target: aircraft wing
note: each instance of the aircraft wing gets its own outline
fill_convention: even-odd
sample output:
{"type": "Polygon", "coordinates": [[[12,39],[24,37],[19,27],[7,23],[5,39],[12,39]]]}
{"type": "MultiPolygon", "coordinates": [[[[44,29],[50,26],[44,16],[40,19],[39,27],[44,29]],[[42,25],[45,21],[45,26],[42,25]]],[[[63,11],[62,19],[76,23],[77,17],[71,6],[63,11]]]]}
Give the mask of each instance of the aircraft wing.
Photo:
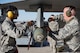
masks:
{"type": "Polygon", "coordinates": [[[37,11],[37,8],[40,7],[41,4],[42,6],[43,7],[45,12],[54,12],[52,11],[57,12],[55,11],[60,12],[61,12],[64,7],[64,6],[68,5],[72,5],[75,6],[79,11],[80,9],[80,5],[79,7],[80,0],[23,0],[25,1],[12,2],[10,3],[0,4],[0,8],[5,6],[8,5],[13,5],[17,7],[19,9],[23,9],[27,11],[33,11],[31,12],[37,11]]]}

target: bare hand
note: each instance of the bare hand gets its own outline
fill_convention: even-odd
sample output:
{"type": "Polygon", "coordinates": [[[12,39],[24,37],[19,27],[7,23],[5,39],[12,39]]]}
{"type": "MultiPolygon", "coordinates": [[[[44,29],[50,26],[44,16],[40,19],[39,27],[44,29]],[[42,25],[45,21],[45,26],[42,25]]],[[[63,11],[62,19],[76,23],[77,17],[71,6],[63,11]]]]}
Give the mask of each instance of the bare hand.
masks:
{"type": "Polygon", "coordinates": [[[34,24],[34,22],[32,21],[30,21],[28,22],[27,23],[28,26],[33,26],[34,24]]]}

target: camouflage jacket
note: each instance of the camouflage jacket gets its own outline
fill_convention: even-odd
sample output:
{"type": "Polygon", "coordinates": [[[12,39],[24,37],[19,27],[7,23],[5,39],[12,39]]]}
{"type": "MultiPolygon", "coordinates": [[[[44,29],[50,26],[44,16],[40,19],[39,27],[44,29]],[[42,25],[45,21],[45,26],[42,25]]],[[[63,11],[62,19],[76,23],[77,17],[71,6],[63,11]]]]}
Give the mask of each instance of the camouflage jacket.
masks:
{"type": "Polygon", "coordinates": [[[2,24],[1,29],[2,29],[1,42],[1,46],[0,50],[3,52],[7,52],[8,51],[16,48],[16,38],[18,38],[22,36],[26,31],[27,27],[27,24],[25,24],[21,27],[24,27],[21,29],[17,28],[14,23],[14,22],[7,18],[6,18],[2,24]]]}
{"type": "Polygon", "coordinates": [[[64,27],[59,30],[58,35],[54,35],[54,33],[52,33],[58,40],[62,40],[61,39],[65,40],[65,42],[69,47],[71,49],[74,51],[76,51],[80,46],[80,30],[79,23],[76,17],[75,16],[73,17],[72,18],[69,22],[66,23],[64,27]]]}

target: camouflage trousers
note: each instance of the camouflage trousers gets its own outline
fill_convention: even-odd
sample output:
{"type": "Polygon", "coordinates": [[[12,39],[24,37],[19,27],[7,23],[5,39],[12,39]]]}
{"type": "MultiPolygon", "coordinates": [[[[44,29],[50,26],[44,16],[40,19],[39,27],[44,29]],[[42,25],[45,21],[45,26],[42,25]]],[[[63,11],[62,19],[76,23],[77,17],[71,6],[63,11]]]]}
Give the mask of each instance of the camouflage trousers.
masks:
{"type": "Polygon", "coordinates": [[[9,52],[5,52],[3,51],[4,52],[0,51],[0,53],[18,53],[18,49],[16,48],[14,49],[7,51],[9,52]]]}
{"type": "Polygon", "coordinates": [[[56,41],[49,36],[47,36],[48,41],[50,46],[50,51],[51,49],[52,53],[56,53],[56,41]]]}
{"type": "Polygon", "coordinates": [[[63,51],[59,52],[56,53],[80,53],[80,47],[75,51],[71,50],[69,47],[65,46],[63,51]]]}

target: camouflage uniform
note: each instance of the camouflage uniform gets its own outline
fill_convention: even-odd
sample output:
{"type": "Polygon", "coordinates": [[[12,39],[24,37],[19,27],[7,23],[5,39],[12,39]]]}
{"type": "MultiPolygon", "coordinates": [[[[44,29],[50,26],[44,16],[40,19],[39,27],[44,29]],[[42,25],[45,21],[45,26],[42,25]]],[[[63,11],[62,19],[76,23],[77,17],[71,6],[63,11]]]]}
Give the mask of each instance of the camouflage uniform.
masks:
{"type": "Polygon", "coordinates": [[[15,25],[13,21],[12,21],[8,18],[6,18],[2,24],[2,30],[1,43],[0,53],[17,53],[16,40],[16,38],[18,38],[22,36],[25,32],[27,28],[27,24],[26,23],[22,26],[21,30],[20,28],[18,29],[15,25]]]}
{"type": "Polygon", "coordinates": [[[74,16],[73,15],[72,19],[68,20],[70,21],[65,23],[67,24],[62,28],[59,30],[58,35],[54,35],[54,33],[51,33],[59,40],[64,40],[65,41],[64,44],[65,42],[64,52],[76,52],[80,51],[80,32],[79,23],[76,17],[74,16]]]}
{"type": "MultiPolygon", "coordinates": [[[[47,37],[48,41],[50,45],[50,49],[51,49],[53,53],[56,53],[56,41],[51,37],[50,36],[52,35],[48,34],[51,35],[47,37]]],[[[52,21],[50,22],[49,23],[49,28],[53,31],[58,31],[59,26],[57,21],[52,21]]]]}

